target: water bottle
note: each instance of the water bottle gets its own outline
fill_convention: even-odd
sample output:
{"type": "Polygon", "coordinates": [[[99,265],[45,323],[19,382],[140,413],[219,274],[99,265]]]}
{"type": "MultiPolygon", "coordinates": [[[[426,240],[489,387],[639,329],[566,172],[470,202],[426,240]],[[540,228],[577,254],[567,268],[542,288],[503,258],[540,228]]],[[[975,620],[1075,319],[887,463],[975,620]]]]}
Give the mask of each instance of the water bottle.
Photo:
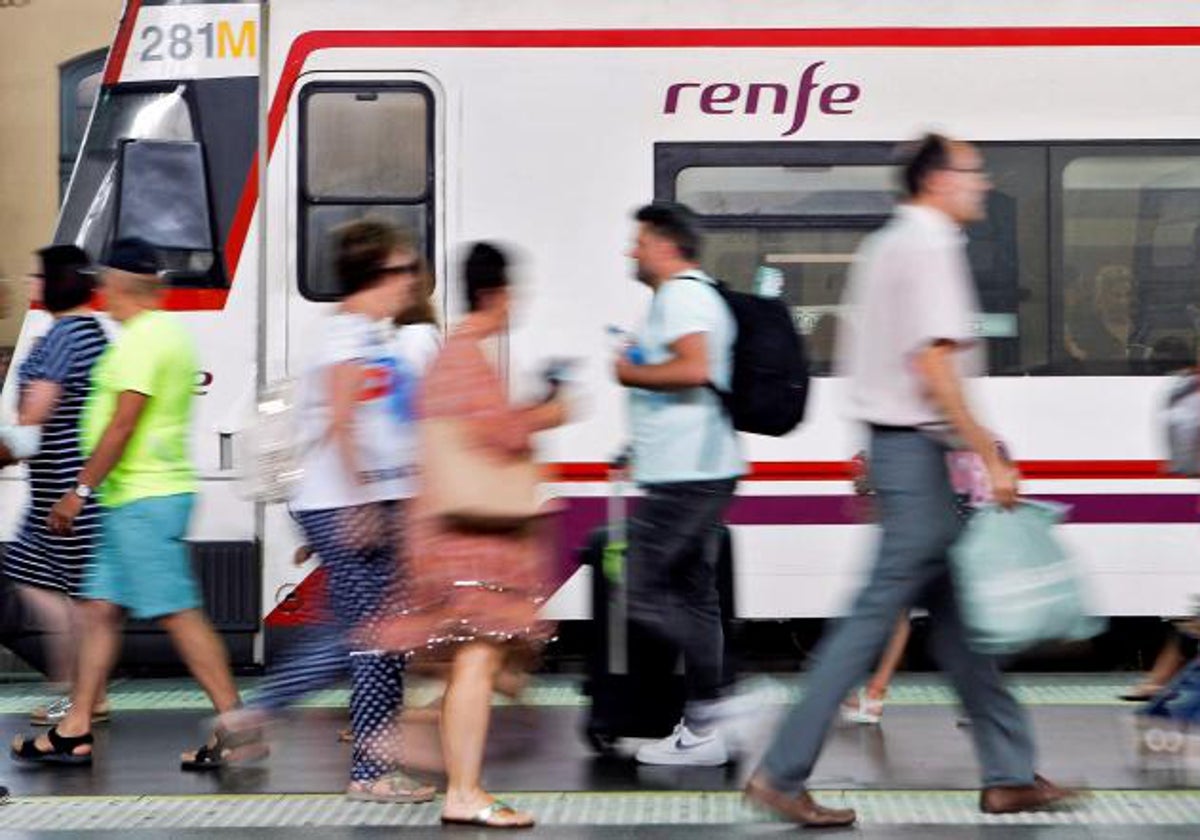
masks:
{"type": "Polygon", "coordinates": [[[606,326],[606,331],[614,345],[614,352],[622,354],[630,364],[639,365],[644,364],[645,360],[644,352],[637,342],[635,337],[627,331],[614,325],[606,326]]]}

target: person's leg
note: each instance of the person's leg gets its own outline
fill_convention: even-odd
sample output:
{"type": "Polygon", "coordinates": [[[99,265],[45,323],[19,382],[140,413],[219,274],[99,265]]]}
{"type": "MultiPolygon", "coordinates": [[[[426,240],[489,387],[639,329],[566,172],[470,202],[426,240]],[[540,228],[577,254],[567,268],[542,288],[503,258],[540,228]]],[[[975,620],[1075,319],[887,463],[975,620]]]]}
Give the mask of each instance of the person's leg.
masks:
{"type": "Polygon", "coordinates": [[[311,693],[334,685],[349,674],[349,653],[342,632],[332,625],[325,624],[310,628],[269,670],[253,696],[247,703],[248,709],[271,713],[281,711],[311,693]]]}
{"type": "MultiPolygon", "coordinates": [[[[490,718],[490,704],[495,678],[503,663],[502,651],[487,642],[475,642],[463,646],[456,652],[444,698],[441,729],[444,759],[448,781],[443,811],[444,818],[464,820],[470,819],[492,804],[494,798],[481,786],[481,772],[490,718]]],[[[529,815],[511,811],[501,811],[492,815],[492,820],[500,823],[523,824],[531,822],[529,815]]]]}
{"type": "Polygon", "coordinates": [[[719,599],[716,589],[716,530],[731,499],[735,481],[695,482],[650,486],[634,514],[630,526],[627,568],[629,619],[672,643],[683,652],[689,702],[709,701],[718,697],[724,681],[723,656],[724,644],[719,599]]]}
{"type": "Polygon", "coordinates": [[[850,723],[863,724],[879,724],[883,713],[884,703],[892,681],[905,652],[911,633],[909,618],[906,610],[898,622],[890,640],[876,668],[863,688],[846,699],[842,708],[842,719],[850,723]]]}
{"type": "Polygon", "coordinates": [[[237,707],[240,703],[238,692],[232,675],[227,651],[223,642],[203,612],[198,609],[189,609],[159,619],[158,623],[168,634],[177,652],[185,665],[209,698],[218,713],[226,712],[237,707]]]}
{"type": "Polygon", "coordinates": [[[138,618],[155,620],[168,635],[177,653],[220,713],[236,708],[240,703],[224,644],[203,612],[201,595],[184,540],[194,503],[194,493],[137,500],[122,507],[122,524],[129,532],[122,561],[129,591],[131,613],[138,618]]]}
{"type": "Polygon", "coordinates": [[[905,614],[898,621],[895,630],[879,664],[866,685],[866,696],[872,699],[883,700],[886,696],[889,688],[905,652],[911,633],[910,618],[905,614]]]}
{"type": "Polygon", "coordinates": [[[1034,784],[1035,752],[1030,723],[1024,710],[1004,684],[997,661],[970,649],[948,572],[933,585],[925,600],[930,612],[930,646],[935,658],[952,682],[972,723],[971,731],[981,768],[984,786],[1016,786],[1034,784]]]}
{"type": "Polygon", "coordinates": [[[35,627],[41,633],[45,648],[51,686],[56,692],[68,692],[73,678],[76,643],[73,606],[70,598],[64,592],[25,584],[16,584],[19,595],[31,615],[35,627]]]}
{"type": "Polygon", "coordinates": [[[403,655],[370,651],[356,651],[349,654],[351,681],[351,725],[353,736],[353,752],[350,782],[372,784],[396,770],[399,749],[398,716],[403,704],[403,655]]]}
{"type": "MultiPolygon", "coordinates": [[[[84,736],[91,732],[92,720],[91,711],[104,690],[104,686],[119,655],[121,641],[122,609],[116,605],[105,601],[93,600],[81,602],[80,608],[84,618],[84,631],[79,652],[77,673],[72,693],[72,707],[57,726],[58,734],[68,738],[84,736]]],[[[51,748],[48,737],[44,734],[35,741],[37,749],[47,753],[51,748]]],[[[91,751],[91,746],[84,745],[73,750],[77,754],[85,754],[91,751]]]]}
{"type": "Polygon", "coordinates": [[[944,571],[944,555],[959,529],[941,447],[920,434],[891,432],[873,435],[872,460],[882,534],[872,575],[857,597],[849,615],[834,628],[819,645],[803,701],[789,712],[764,758],[760,771],[771,788],[784,793],[801,787],[814,767],[830,724],[846,694],[868,674],[889,639],[900,611],[914,604],[922,590],[944,571]]]}

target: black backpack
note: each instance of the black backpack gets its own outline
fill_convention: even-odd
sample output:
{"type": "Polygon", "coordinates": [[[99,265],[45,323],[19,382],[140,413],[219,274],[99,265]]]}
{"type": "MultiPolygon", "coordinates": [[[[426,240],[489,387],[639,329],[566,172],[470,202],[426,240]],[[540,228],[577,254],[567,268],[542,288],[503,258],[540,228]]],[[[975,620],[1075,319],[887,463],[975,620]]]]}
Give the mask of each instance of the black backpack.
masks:
{"type": "Polygon", "coordinates": [[[732,349],[731,389],[727,393],[715,388],[735,429],[739,431],[778,437],[792,432],[804,419],[809,387],[808,361],[803,341],[784,302],[780,298],[760,296],[732,290],[720,282],[715,282],[715,287],[731,311],[737,327],[737,336],[732,349]]]}

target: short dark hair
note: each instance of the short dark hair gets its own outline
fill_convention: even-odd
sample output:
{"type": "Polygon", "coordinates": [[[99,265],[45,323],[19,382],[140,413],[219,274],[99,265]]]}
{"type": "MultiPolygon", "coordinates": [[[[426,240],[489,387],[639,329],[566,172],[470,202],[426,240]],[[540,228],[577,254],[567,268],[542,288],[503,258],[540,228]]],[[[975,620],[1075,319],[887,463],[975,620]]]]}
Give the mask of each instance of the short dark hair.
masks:
{"type": "Polygon", "coordinates": [[[369,288],[381,281],[379,271],[392,251],[401,250],[417,252],[412,238],[387,221],[371,218],[366,218],[349,222],[335,229],[335,270],[341,296],[348,296],[369,288]]]}
{"type": "Polygon", "coordinates": [[[912,143],[901,146],[900,153],[902,183],[906,196],[911,198],[916,197],[923,191],[926,178],[933,172],[949,167],[951,151],[951,141],[943,135],[935,133],[928,133],[912,143]]]}
{"type": "Polygon", "coordinates": [[[49,246],[36,251],[41,264],[42,286],[42,303],[46,310],[53,314],[67,311],[86,304],[91,300],[95,287],[95,275],[91,268],[91,262],[85,251],[77,246],[68,244],[49,246]]]}
{"type": "Polygon", "coordinates": [[[646,225],[656,234],[671,241],[677,248],[681,257],[687,260],[698,259],[700,246],[700,236],[691,210],[682,204],[666,202],[655,202],[639,208],[634,215],[635,220],[646,225]]]}
{"type": "Polygon", "coordinates": [[[471,247],[465,260],[464,275],[468,309],[473,312],[480,308],[484,292],[494,290],[507,288],[509,284],[508,272],[509,260],[505,253],[497,246],[488,242],[478,242],[471,247]]]}

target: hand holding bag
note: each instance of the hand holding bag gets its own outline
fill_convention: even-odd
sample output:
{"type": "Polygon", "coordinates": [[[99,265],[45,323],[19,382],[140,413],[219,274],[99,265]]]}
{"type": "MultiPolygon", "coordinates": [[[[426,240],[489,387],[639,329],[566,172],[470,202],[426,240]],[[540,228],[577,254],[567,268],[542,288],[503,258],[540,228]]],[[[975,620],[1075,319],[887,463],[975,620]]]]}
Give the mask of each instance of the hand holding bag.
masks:
{"type": "Polygon", "coordinates": [[[518,530],[551,511],[540,499],[541,469],[530,454],[514,455],[503,453],[475,439],[467,419],[439,417],[422,420],[420,426],[422,461],[422,496],[426,512],[456,527],[494,531],[518,530]]]}

